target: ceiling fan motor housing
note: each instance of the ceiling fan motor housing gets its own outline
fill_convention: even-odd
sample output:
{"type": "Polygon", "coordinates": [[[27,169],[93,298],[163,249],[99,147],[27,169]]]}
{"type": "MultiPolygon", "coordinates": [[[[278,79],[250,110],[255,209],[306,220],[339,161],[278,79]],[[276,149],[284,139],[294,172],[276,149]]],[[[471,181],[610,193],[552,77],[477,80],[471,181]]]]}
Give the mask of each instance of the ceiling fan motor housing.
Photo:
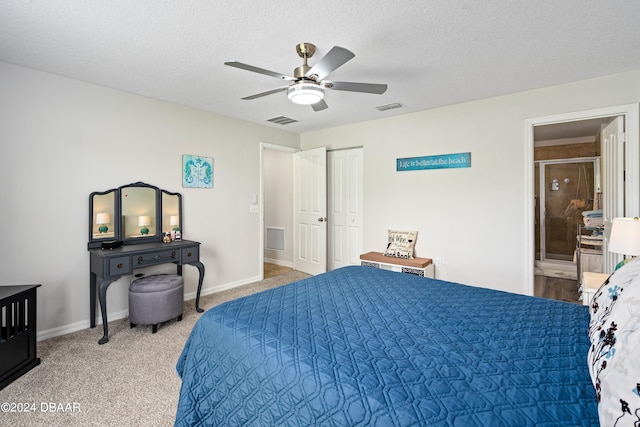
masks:
{"type": "Polygon", "coordinates": [[[294,77],[299,78],[304,78],[305,74],[311,69],[306,63],[302,65],[301,66],[294,69],[294,77]]]}

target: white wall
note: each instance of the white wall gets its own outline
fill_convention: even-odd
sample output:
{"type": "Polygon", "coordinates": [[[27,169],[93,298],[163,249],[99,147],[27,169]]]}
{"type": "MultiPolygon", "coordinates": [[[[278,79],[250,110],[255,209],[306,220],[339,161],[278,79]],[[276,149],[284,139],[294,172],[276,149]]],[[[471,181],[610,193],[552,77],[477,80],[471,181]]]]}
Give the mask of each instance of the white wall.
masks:
{"type": "Polygon", "coordinates": [[[304,150],[322,146],[332,149],[363,145],[364,152],[364,251],[384,250],[387,228],[419,229],[415,255],[442,259],[442,265],[436,268],[436,276],[441,279],[527,294],[524,241],[528,225],[524,223],[526,198],[529,191],[524,171],[525,119],[604,107],[640,102],[640,71],[626,73],[509,95],[347,126],[303,134],[300,147],[304,150]],[[396,158],[454,153],[471,152],[471,168],[396,172],[396,158]]]}
{"type": "Polygon", "coordinates": [[[271,149],[265,149],[263,159],[264,191],[264,208],[265,244],[264,257],[265,261],[293,268],[293,153],[271,149]],[[285,228],[285,251],[266,249],[266,226],[285,228]]]}
{"type": "MultiPolygon", "coordinates": [[[[298,134],[233,119],[0,62],[0,189],[2,234],[0,284],[39,283],[38,327],[40,338],[89,327],[88,197],[92,191],[105,190],[140,180],[168,190],[182,192],[184,238],[202,242],[201,259],[206,268],[204,290],[209,292],[259,279],[260,270],[260,215],[248,213],[252,194],[259,194],[260,143],[265,142],[294,147],[300,145],[298,134]],[[214,189],[187,189],[181,187],[181,158],[184,153],[214,157],[214,189]]],[[[108,287],[108,307],[112,320],[127,313],[127,277],[108,287]]],[[[197,270],[187,265],[184,269],[186,293],[193,295],[197,282],[197,270]]],[[[170,271],[175,271],[173,266],[163,266],[170,271]]],[[[96,340],[102,335],[96,328],[96,340]]]]}
{"type": "MultiPolygon", "coordinates": [[[[415,228],[420,230],[416,250],[417,256],[442,257],[443,265],[435,269],[439,278],[523,293],[525,223],[524,120],[528,118],[640,102],[640,71],[631,72],[300,135],[31,70],[0,62],[0,221],[3,239],[1,253],[0,284],[40,283],[38,312],[40,337],[88,327],[89,261],[87,242],[89,193],[141,180],[183,194],[185,238],[202,241],[201,256],[206,268],[204,289],[209,292],[258,279],[262,228],[258,214],[248,213],[252,194],[259,194],[260,142],[310,149],[321,145],[333,149],[357,146],[364,147],[364,250],[383,250],[388,227],[415,228]],[[395,158],[471,151],[471,169],[395,172],[395,158]],[[214,189],[181,189],[181,154],[195,154],[214,158],[214,189]]],[[[111,320],[126,313],[126,278],[109,286],[108,298],[111,320]]],[[[184,268],[187,294],[194,294],[198,270],[188,266],[184,268]]]]}

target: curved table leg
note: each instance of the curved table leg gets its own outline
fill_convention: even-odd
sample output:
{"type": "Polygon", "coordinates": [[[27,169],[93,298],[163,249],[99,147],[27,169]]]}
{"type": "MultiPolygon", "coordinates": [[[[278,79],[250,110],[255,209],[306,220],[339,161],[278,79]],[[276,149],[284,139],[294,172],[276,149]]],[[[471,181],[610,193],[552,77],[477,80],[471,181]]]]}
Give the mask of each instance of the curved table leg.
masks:
{"type": "Polygon", "coordinates": [[[90,276],[90,327],[92,328],[96,327],[96,291],[97,275],[91,271],[90,276]]]}
{"type": "Polygon", "coordinates": [[[104,344],[109,341],[108,334],[107,303],[106,298],[106,294],[108,286],[115,280],[113,279],[108,279],[101,282],[99,288],[99,299],[102,318],[103,324],[103,337],[97,342],[100,344],[104,344]]]}
{"type": "Polygon", "coordinates": [[[197,292],[196,299],[195,303],[196,311],[200,313],[204,312],[204,308],[203,310],[199,305],[200,298],[201,294],[201,290],[203,282],[205,270],[204,264],[199,261],[195,261],[191,264],[197,267],[199,271],[199,278],[197,292]]]}

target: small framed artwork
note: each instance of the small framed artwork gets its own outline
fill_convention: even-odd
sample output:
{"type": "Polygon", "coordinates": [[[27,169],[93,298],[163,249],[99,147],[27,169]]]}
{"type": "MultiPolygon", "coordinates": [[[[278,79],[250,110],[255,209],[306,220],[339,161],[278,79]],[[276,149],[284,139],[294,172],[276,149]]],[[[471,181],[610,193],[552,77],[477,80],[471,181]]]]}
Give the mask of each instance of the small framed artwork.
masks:
{"type": "Polygon", "coordinates": [[[183,157],[182,167],[183,177],[183,187],[188,188],[213,188],[213,158],[193,155],[185,155],[183,157]]]}

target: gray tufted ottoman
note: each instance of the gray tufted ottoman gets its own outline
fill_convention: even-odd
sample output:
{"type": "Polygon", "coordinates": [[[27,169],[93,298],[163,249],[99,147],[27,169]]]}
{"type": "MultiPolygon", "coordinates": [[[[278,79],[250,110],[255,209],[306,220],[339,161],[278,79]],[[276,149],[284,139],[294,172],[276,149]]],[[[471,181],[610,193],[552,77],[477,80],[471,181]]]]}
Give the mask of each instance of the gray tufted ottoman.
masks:
{"type": "Polygon", "coordinates": [[[144,325],[153,325],[152,332],[156,334],[158,324],[175,318],[179,321],[182,321],[184,293],[183,280],[181,275],[165,274],[160,274],[141,277],[132,281],[129,287],[129,315],[130,323],[132,328],[139,324],[144,325]]]}

